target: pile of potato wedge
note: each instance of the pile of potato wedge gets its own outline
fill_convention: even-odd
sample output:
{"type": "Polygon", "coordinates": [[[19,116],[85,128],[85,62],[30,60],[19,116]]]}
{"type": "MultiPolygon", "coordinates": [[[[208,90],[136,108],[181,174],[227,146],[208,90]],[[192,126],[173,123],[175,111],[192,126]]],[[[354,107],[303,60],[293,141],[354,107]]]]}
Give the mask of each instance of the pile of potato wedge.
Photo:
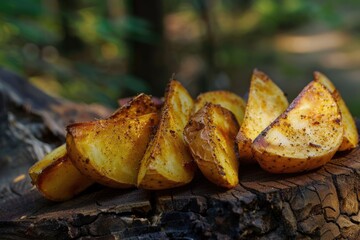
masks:
{"type": "Polygon", "coordinates": [[[200,94],[195,101],[177,80],[171,80],[168,85],[163,102],[141,93],[123,105],[106,119],[72,124],[67,127],[66,143],[52,151],[28,170],[33,183],[46,198],[55,201],[62,201],[72,198],[95,182],[114,188],[126,188],[135,187],[152,190],[174,188],[191,182],[198,168],[209,181],[225,188],[233,188],[239,183],[239,165],[248,164],[259,164],[261,168],[272,173],[293,173],[306,171],[320,167],[327,163],[337,151],[345,151],[356,147],[358,143],[358,132],[353,118],[345,103],[331,81],[324,75],[318,72],[314,72],[314,80],[309,83],[290,104],[282,90],[267,76],[258,70],[253,70],[247,102],[237,95],[228,91],[213,91],[200,94]]]}

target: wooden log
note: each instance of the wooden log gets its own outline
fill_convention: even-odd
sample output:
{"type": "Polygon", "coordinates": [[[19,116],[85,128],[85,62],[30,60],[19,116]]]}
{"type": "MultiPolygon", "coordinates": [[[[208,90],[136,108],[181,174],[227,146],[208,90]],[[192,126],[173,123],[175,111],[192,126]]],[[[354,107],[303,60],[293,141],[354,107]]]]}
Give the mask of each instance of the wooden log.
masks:
{"type": "Polygon", "coordinates": [[[81,120],[82,121],[96,118],[105,117],[112,112],[108,109],[99,105],[94,105],[76,104],[65,100],[52,97],[46,94],[27,82],[26,80],[14,74],[0,68],[0,177],[0,203],[12,198],[21,197],[21,192],[26,189],[29,185],[24,185],[22,179],[28,182],[27,169],[53,148],[62,144],[65,139],[65,126],[72,122],[81,120]],[[14,180],[19,181],[20,184],[15,184],[14,180]]]}
{"type": "MultiPolygon", "coordinates": [[[[360,192],[360,148],[337,154],[328,164],[317,170],[300,174],[275,175],[267,173],[256,166],[240,169],[240,184],[232,190],[224,190],[209,182],[199,173],[191,184],[179,188],[162,191],[148,191],[136,189],[120,190],[95,185],[76,198],[62,203],[56,203],[46,200],[31,185],[27,176],[27,169],[36,159],[38,152],[43,151],[60,142],[62,138],[51,129],[52,124],[47,124],[47,120],[35,111],[24,113],[23,95],[19,94],[22,104],[13,107],[13,99],[0,106],[6,106],[6,114],[0,118],[1,135],[0,140],[0,178],[0,239],[209,239],[360,239],[360,214],[359,210],[360,192]]],[[[54,109],[41,100],[46,106],[41,109],[54,119],[49,120],[57,124],[60,113],[53,113],[54,109]]],[[[0,71],[0,91],[4,97],[4,72],[0,71]]],[[[73,114],[86,109],[76,106],[73,114]]],[[[61,107],[68,103],[57,100],[61,107]]],[[[48,102],[55,101],[46,96],[48,102]]],[[[27,101],[33,103],[35,99],[31,98],[27,101]]]]}

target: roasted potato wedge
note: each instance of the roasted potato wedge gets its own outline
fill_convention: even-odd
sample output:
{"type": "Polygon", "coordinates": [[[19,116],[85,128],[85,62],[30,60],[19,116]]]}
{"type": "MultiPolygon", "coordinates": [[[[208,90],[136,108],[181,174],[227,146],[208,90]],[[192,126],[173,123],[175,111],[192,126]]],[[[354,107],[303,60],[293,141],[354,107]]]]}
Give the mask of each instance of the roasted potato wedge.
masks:
{"type": "MultiPolygon", "coordinates": [[[[157,109],[161,109],[161,108],[163,104],[163,99],[161,98],[156,97],[152,96],[151,98],[152,102],[157,109]]],[[[120,107],[121,107],[129,103],[133,98],[132,97],[128,97],[126,98],[122,98],[118,100],[118,103],[120,107]]]]}
{"type": "Polygon", "coordinates": [[[122,105],[121,106],[121,107],[110,116],[109,119],[128,118],[132,118],[147,114],[148,113],[153,113],[157,111],[158,107],[153,100],[151,96],[141,93],[128,101],[122,105]]]}
{"type": "Polygon", "coordinates": [[[238,183],[238,171],[239,165],[236,147],[235,139],[239,129],[239,125],[233,113],[219,105],[207,102],[202,108],[193,115],[184,130],[184,138],[189,147],[197,165],[206,178],[217,185],[227,188],[234,188],[238,183]]]}
{"type": "MultiPolygon", "coordinates": [[[[84,123],[76,123],[68,126],[66,139],[68,155],[76,167],[85,175],[104,185],[116,188],[126,188],[136,186],[138,170],[141,158],[144,154],[154,127],[156,126],[159,120],[158,113],[151,110],[141,103],[138,98],[136,98],[121,109],[115,114],[107,119],[84,123]]],[[[140,95],[146,101],[151,101],[150,96],[140,95]]]]}
{"type": "Polygon", "coordinates": [[[244,117],[245,107],[246,105],[244,100],[239,96],[231,92],[219,90],[220,91],[212,91],[200,94],[197,98],[193,109],[193,114],[197,112],[199,110],[208,102],[215,104],[218,104],[232,112],[234,114],[239,125],[241,125],[242,122],[244,117]]]}
{"type": "Polygon", "coordinates": [[[79,172],[68,157],[65,144],[48,153],[43,159],[42,159],[33,165],[29,170],[29,174],[32,180],[32,182],[43,195],[48,199],[54,201],[64,201],[70,199],[94,183],[92,180],[79,172]]]}
{"type": "Polygon", "coordinates": [[[193,100],[185,88],[177,80],[171,80],[165,94],[165,99],[161,114],[161,119],[156,133],[151,141],[141,162],[138,178],[138,187],[146,189],[163,189],[175,187],[189,183],[193,178],[196,167],[191,155],[183,139],[183,130],[189,119],[193,106],[193,100]]]}
{"type": "Polygon", "coordinates": [[[338,151],[342,151],[347,150],[354,148],[358,145],[359,138],[358,133],[354,119],[351,114],[346,104],[338,91],[331,81],[323,74],[319,72],[315,72],[314,75],[314,80],[319,82],[325,86],[332,94],[336,101],[339,107],[340,111],[342,115],[342,118],[344,130],[344,138],[342,143],[338,150],[338,151]]]}
{"type": "Polygon", "coordinates": [[[263,131],[254,141],[252,145],[255,157],[261,167],[267,171],[274,173],[291,173],[300,172],[317,168],[329,161],[338,149],[342,142],[343,138],[343,125],[340,111],[335,100],[325,86],[315,81],[311,81],[295,99],[284,113],[282,114],[263,131]]]}
{"type": "Polygon", "coordinates": [[[242,123],[236,139],[238,145],[240,160],[243,163],[255,163],[252,152],[251,147],[252,142],[259,134],[262,131],[274,120],[287,109],[288,103],[287,98],[279,87],[266,75],[258,70],[254,70],[250,85],[249,95],[245,111],[244,119],[242,123]]]}

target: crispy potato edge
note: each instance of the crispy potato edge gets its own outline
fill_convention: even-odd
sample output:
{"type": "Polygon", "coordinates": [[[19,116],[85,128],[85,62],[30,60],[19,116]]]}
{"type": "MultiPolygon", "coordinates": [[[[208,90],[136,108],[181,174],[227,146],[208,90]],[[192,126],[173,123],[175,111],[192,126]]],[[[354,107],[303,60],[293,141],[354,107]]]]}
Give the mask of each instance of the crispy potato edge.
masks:
{"type": "MultiPolygon", "coordinates": [[[[175,93],[175,89],[179,87],[183,89],[183,93],[187,95],[187,98],[191,100],[191,106],[188,113],[187,122],[189,118],[194,105],[194,101],[190,95],[180,82],[172,78],[167,85],[165,92],[164,103],[161,109],[161,115],[160,122],[155,133],[152,138],[141,162],[140,167],[137,183],[137,187],[147,189],[157,190],[171,188],[180,186],[191,182],[195,174],[196,166],[192,158],[184,163],[184,167],[191,177],[184,182],[177,182],[167,178],[160,173],[152,167],[152,162],[154,161],[157,154],[161,154],[161,144],[163,136],[168,129],[170,122],[170,116],[169,112],[171,109],[170,100],[175,93]]],[[[185,146],[181,131],[182,143],[185,146]]],[[[189,151],[189,156],[191,156],[189,151]]]]}
{"type": "MultiPolygon", "coordinates": [[[[238,122],[232,112],[217,104],[213,104],[208,102],[196,113],[193,115],[184,129],[184,138],[200,170],[207,179],[215,184],[229,189],[235,187],[238,183],[239,180],[238,175],[239,166],[237,149],[235,141],[235,137],[239,128],[238,122]],[[211,111],[220,111],[223,116],[229,120],[230,124],[236,128],[235,132],[232,134],[234,146],[227,146],[231,149],[233,149],[234,159],[237,163],[237,169],[231,169],[235,175],[235,180],[225,174],[223,167],[216,155],[217,149],[215,138],[215,124],[211,118],[211,111]]],[[[229,165],[224,167],[230,167],[229,165]]]]}
{"type": "MultiPolygon", "coordinates": [[[[266,152],[260,151],[253,145],[264,146],[267,144],[263,139],[271,128],[279,124],[279,119],[286,119],[289,112],[296,107],[303,96],[310,87],[316,83],[314,80],[305,87],[293,101],[286,110],[258,135],[255,139],[252,144],[253,146],[252,150],[255,157],[257,161],[263,169],[272,173],[294,173],[312,170],[320,167],[327,163],[331,159],[338,149],[341,143],[341,141],[334,149],[334,150],[320,156],[315,156],[311,158],[318,163],[312,166],[308,169],[305,167],[308,165],[306,160],[297,158],[286,157],[282,158],[281,156],[273,154],[266,152]],[[275,163],[285,159],[290,162],[291,161],[299,162],[299,167],[304,166],[306,169],[291,171],[293,170],[283,171],[278,171],[274,169],[269,168],[265,163],[271,162],[275,163]]],[[[320,83],[317,83],[327,92],[328,92],[335,102],[336,102],[333,96],[327,87],[320,83]]],[[[341,122],[341,115],[339,107],[337,107],[337,111],[341,122]]]]}

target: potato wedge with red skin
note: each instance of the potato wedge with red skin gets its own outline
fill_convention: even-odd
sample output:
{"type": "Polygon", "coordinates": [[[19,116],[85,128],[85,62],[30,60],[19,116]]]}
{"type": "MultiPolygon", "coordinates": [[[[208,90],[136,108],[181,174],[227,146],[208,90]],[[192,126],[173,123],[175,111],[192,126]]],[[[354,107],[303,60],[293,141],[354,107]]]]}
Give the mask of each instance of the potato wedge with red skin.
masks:
{"type": "Polygon", "coordinates": [[[192,154],[200,170],[208,180],[222,187],[229,188],[233,188],[238,184],[239,180],[238,174],[239,164],[237,153],[235,139],[239,129],[238,123],[232,112],[219,105],[210,103],[209,102],[193,115],[184,130],[184,138],[189,147],[192,154]]]}
{"type": "Polygon", "coordinates": [[[42,194],[46,198],[53,201],[64,201],[70,199],[81,192],[94,183],[94,181],[82,174],[81,174],[68,157],[65,144],[55,149],[35,164],[29,169],[29,174],[32,180],[32,182],[42,194]]]}
{"type": "Polygon", "coordinates": [[[325,86],[332,94],[338,105],[341,113],[342,114],[342,118],[344,129],[344,138],[342,143],[338,150],[338,151],[342,151],[349,150],[354,148],[359,145],[358,144],[359,138],[357,128],[353,117],[346,104],[338,91],[331,81],[323,74],[319,72],[315,72],[314,75],[314,80],[319,82],[325,86]]]}
{"type": "Polygon", "coordinates": [[[138,178],[138,188],[157,190],[171,188],[187,184],[193,179],[196,166],[189,150],[185,144],[183,137],[183,130],[189,119],[194,104],[193,100],[185,88],[177,80],[171,80],[166,90],[164,104],[161,113],[161,118],[159,126],[146,151],[141,162],[138,178]]]}
{"type": "Polygon", "coordinates": [[[127,188],[136,186],[137,177],[140,161],[144,154],[154,128],[158,124],[159,118],[156,108],[154,107],[150,97],[142,94],[137,97],[127,105],[124,106],[108,119],[100,120],[91,122],[70,124],[67,128],[66,142],[68,155],[74,164],[81,172],[99,183],[110,187],[119,188],[127,188]]]}
{"type": "Polygon", "coordinates": [[[238,134],[236,140],[238,144],[239,154],[241,163],[256,163],[253,157],[251,146],[252,142],[259,134],[262,131],[274,120],[282,113],[285,111],[288,106],[288,102],[286,97],[281,89],[266,75],[258,70],[254,70],[250,85],[249,95],[245,111],[245,115],[238,134]]]}
{"type": "Polygon", "coordinates": [[[311,81],[295,99],[284,113],[282,114],[263,131],[254,141],[252,146],[256,160],[264,170],[274,173],[293,173],[305,171],[317,168],[328,162],[336,152],[341,144],[343,139],[343,125],[340,111],[336,102],[332,95],[323,85],[315,81],[311,81]]]}
{"type": "Polygon", "coordinates": [[[211,91],[200,94],[196,99],[193,111],[193,114],[197,112],[199,110],[208,102],[215,104],[218,104],[232,112],[236,118],[237,121],[240,126],[242,122],[244,117],[244,116],[246,104],[244,100],[239,96],[234,93],[227,91],[221,90],[217,90],[219,91],[211,91]]]}

